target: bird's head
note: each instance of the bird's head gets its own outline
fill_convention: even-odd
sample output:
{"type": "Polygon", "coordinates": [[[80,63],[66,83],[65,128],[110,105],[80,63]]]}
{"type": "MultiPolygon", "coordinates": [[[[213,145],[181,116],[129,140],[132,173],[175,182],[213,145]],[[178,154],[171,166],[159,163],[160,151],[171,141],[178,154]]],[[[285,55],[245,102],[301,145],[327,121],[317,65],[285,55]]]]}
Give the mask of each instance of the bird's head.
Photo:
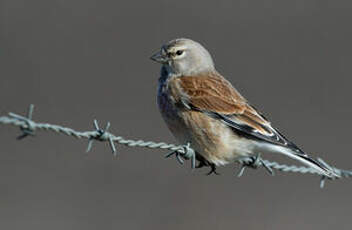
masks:
{"type": "Polygon", "coordinates": [[[214,64],[210,54],[201,44],[192,40],[183,38],[179,38],[170,41],[163,45],[160,50],[151,57],[152,60],[160,63],[167,68],[174,74],[179,75],[193,75],[214,70],[214,64]]]}

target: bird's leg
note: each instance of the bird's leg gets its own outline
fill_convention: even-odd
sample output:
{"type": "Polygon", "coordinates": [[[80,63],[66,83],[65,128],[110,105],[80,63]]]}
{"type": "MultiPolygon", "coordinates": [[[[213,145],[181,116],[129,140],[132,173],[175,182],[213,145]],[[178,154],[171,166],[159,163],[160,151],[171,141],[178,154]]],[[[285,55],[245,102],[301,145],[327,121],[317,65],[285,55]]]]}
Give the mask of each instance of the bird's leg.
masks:
{"type": "Polygon", "coordinates": [[[196,158],[198,161],[199,162],[197,166],[196,167],[196,168],[209,167],[212,169],[205,175],[210,175],[214,173],[214,174],[219,175],[219,174],[216,170],[216,165],[212,163],[211,163],[207,160],[201,155],[198,153],[196,153],[196,158]]]}
{"type": "Polygon", "coordinates": [[[209,165],[208,164],[208,163],[206,159],[201,155],[197,152],[196,153],[196,160],[199,162],[197,166],[195,167],[197,168],[201,168],[209,165]]]}
{"type": "Polygon", "coordinates": [[[194,168],[204,168],[202,167],[208,166],[202,161],[198,161],[198,165],[194,168]]]}
{"type": "Polygon", "coordinates": [[[216,165],[212,163],[210,163],[209,166],[211,169],[206,175],[211,175],[213,173],[216,175],[220,175],[216,170],[216,165]]]}

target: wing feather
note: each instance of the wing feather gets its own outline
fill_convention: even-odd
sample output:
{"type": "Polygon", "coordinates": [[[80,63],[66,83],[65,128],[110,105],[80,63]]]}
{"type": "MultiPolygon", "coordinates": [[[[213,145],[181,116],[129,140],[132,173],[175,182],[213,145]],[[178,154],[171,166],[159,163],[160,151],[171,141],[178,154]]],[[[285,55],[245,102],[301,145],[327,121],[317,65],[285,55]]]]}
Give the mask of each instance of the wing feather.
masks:
{"type": "Polygon", "coordinates": [[[216,73],[208,74],[204,75],[194,76],[183,76],[174,78],[170,83],[171,92],[175,99],[179,101],[188,108],[194,110],[201,111],[211,116],[221,120],[228,125],[233,128],[235,132],[240,132],[249,137],[274,144],[284,146],[289,148],[300,154],[305,155],[297,146],[288,140],[278,131],[272,127],[270,123],[265,117],[246,101],[244,97],[224,78],[220,74],[216,73]]]}

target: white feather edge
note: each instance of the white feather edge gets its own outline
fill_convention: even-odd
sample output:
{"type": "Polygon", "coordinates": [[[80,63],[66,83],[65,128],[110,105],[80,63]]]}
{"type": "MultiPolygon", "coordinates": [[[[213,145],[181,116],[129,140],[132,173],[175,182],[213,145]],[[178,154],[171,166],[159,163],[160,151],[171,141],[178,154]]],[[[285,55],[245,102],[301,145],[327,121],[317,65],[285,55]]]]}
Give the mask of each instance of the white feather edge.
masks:
{"type": "Polygon", "coordinates": [[[332,171],[333,170],[327,169],[325,170],[320,167],[317,165],[303,158],[298,155],[292,150],[291,150],[288,148],[281,146],[270,144],[265,144],[260,144],[258,147],[263,150],[267,151],[271,153],[277,153],[282,154],[290,158],[298,161],[305,165],[314,169],[320,174],[326,176],[330,178],[334,177],[338,177],[338,175],[332,171]]]}

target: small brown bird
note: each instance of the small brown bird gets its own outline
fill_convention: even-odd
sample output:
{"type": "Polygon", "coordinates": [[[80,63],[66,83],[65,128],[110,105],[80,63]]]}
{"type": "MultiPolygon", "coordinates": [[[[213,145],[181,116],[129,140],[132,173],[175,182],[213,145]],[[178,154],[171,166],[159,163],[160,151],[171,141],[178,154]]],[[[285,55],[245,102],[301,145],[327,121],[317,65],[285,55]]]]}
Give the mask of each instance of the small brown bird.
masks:
{"type": "Polygon", "coordinates": [[[282,154],[299,161],[316,170],[320,173],[329,177],[335,176],[332,171],[311,158],[294,144],[285,138],[278,130],[274,129],[266,118],[252,106],[246,100],[227,80],[216,71],[212,58],[208,51],[199,43],[189,39],[182,38],[170,41],[161,47],[160,51],[153,55],[151,59],[162,64],[161,73],[159,80],[157,101],[161,113],[170,130],[178,141],[182,144],[190,143],[190,147],[195,150],[199,166],[210,166],[213,173],[217,166],[224,165],[242,157],[251,157],[263,152],[270,152],[282,154]]]}

